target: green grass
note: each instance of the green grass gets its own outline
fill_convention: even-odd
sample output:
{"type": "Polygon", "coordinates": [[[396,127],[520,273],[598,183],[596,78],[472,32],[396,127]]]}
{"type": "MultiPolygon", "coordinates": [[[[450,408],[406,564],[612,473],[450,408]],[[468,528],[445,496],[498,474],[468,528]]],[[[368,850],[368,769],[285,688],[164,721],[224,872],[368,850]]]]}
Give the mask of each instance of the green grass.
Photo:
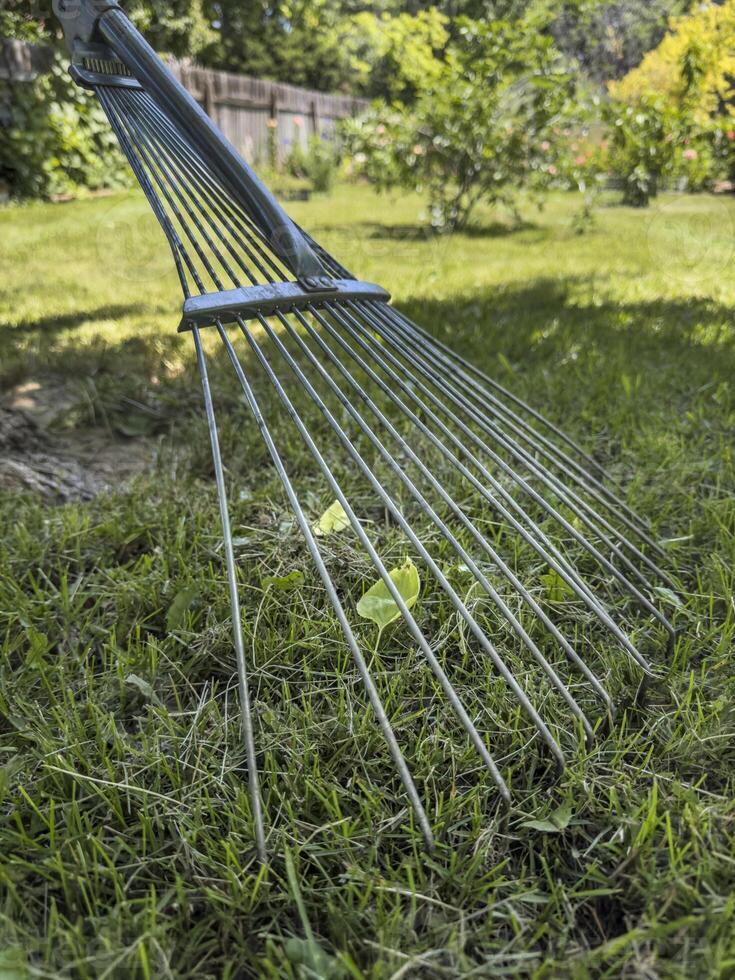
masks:
{"type": "MultiPolygon", "coordinates": [[[[514,790],[514,807],[506,813],[399,625],[388,629],[381,645],[381,689],[438,836],[436,853],[425,855],[385,748],[273,471],[214,339],[207,335],[232,506],[272,862],[260,869],[254,857],[216,499],[191,336],[176,334],[178,287],[154,221],[138,194],[0,211],[0,387],[62,384],[69,402],[55,429],[101,433],[125,457],[142,437],[157,449],[153,469],[113,492],[59,507],[29,493],[0,492],[0,977],[295,977],[321,975],[364,977],[730,977],[735,975],[734,639],[735,635],[735,282],[732,278],[735,202],[703,196],[662,198],[648,213],[604,206],[587,235],[574,234],[575,198],[555,195],[516,230],[488,212],[469,233],[431,241],[416,228],[421,202],[413,196],[378,198],[364,188],[339,187],[332,197],[290,207],[293,214],[350,269],[390,288],[400,308],[561,425],[605,462],[661,539],[683,539],[670,547],[670,567],[681,582],[680,605],[668,605],[681,635],[668,658],[640,623],[633,624],[661,676],[644,698],[636,697],[637,677],[618,652],[595,636],[593,649],[620,697],[621,714],[610,732],[585,749],[567,732],[568,768],[558,781],[493,674],[481,667],[442,600],[424,594],[417,605],[427,632],[448,642],[442,651],[514,790]],[[263,577],[303,569],[306,582],[293,593],[264,590],[263,577]],[[572,811],[568,827],[555,833],[524,826],[563,805],[572,811]],[[316,973],[303,966],[317,943],[323,952],[316,973]]],[[[316,516],[332,499],[286,421],[273,428],[308,511],[316,516]]],[[[327,550],[350,615],[371,576],[367,558],[340,536],[327,550]]],[[[365,515],[387,557],[398,559],[406,548],[380,512],[365,515]]],[[[369,500],[311,412],[309,418],[357,504],[369,500]]],[[[528,554],[517,549],[513,560],[524,577],[539,575],[528,554]]],[[[374,643],[374,628],[356,624],[367,649],[374,643]]],[[[564,736],[564,714],[551,704],[554,728],[564,736]]],[[[276,404],[258,381],[266,410],[276,404]]]]}

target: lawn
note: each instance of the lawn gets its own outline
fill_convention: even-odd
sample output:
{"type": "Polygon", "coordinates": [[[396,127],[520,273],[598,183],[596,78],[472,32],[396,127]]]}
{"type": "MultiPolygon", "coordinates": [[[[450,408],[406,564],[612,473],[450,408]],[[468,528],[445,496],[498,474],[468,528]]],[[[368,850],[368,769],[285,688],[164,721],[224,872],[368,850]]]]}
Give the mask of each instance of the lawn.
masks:
{"type": "MultiPolygon", "coordinates": [[[[603,203],[590,230],[576,233],[577,198],[553,194],[518,227],[487,211],[468,232],[434,240],[422,233],[418,196],[377,197],[367,188],[340,186],[331,196],[289,206],[295,218],[360,278],[385,284],[400,309],[559,424],[609,468],[630,505],[650,520],[679,589],[656,595],[680,632],[672,653],[634,622],[658,677],[644,693],[614,647],[594,637],[595,653],[616,685],[620,711],[613,727],[587,746],[568,733],[569,765],[558,778],[494,677],[471,653],[446,606],[425,593],[417,606],[514,791],[508,811],[425,674],[400,623],[387,631],[379,650],[382,691],[436,833],[437,849],[428,856],[270,460],[212,332],[204,331],[227,470],[271,860],[257,864],[237,710],[237,689],[213,470],[191,335],[176,333],[180,295],[168,252],[140,194],[0,210],[1,449],[14,460],[0,488],[0,977],[526,977],[730,977],[735,975],[735,665],[735,327],[735,202],[721,197],[662,196],[648,212],[603,203]],[[25,458],[57,460],[59,486],[9,479],[25,458]],[[304,575],[291,592],[266,585],[295,569],[304,575]],[[35,423],[13,435],[19,407],[35,423]],[[565,812],[560,830],[548,817],[565,812]]],[[[288,420],[278,417],[273,430],[308,512],[317,516],[333,500],[288,420]]],[[[375,629],[353,617],[355,604],[371,578],[357,543],[330,543],[342,597],[365,649],[375,646],[375,629]]],[[[387,556],[399,561],[406,548],[382,513],[365,514],[387,556]]],[[[311,411],[329,460],[359,502],[363,491],[311,411]]],[[[522,579],[540,572],[521,548],[512,557],[522,579]]],[[[574,728],[552,705],[554,731],[574,728]]],[[[275,414],[275,401],[257,381],[264,405],[275,414]]]]}

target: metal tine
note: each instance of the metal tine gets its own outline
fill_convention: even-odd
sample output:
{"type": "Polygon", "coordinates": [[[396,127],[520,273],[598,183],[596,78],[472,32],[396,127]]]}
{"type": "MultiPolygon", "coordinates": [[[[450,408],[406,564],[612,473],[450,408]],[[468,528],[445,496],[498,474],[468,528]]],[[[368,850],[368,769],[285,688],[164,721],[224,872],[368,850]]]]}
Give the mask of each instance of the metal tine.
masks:
{"type": "Polygon", "coordinates": [[[222,290],[224,285],[210,258],[206,253],[182,215],[171,193],[172,189],[174,194],[224,272],[234,285],[239,286],[241,282],[222,253],[212,239],[176,182],[172,178],[165,162],[155,154],[147,138],[135,120],[135,113],[126,113],[126,121],[133,142],[138,152],[147,164],[168,205],[186,232],[200,259],[205,266],[216,288],[222,290]]]}
{"type": "MultiPolygon", "coordinates": [[[[481,533],[445,488],[407,442],[351,373],[339,359],[320,334],[300,311],[294,311],[295,316],[328,359],[339,371],[410,458],[460,521],[546,627],[565,652],[567,656],[589,681],[610,713],[614,715],[615,709],[611,698],[599,680],[583,661],[504,560],[481,533]]],[[[394,403],[408,415],[409,411],[405,404],[376,373],[366,361],[357,354],[349,344],[337,335],[335,339],[356,363],[394,403]]],[[[283,321],[289,333],[305,351],[320,372],[322,368],[286,317],[283,321]]],[[[341,402],[352,414],[353,407],[341,392],[335,391],[341,402]]],[[[359,424],[372,441],[373,432],[363,419],[359,424]]],[[[405,482],[410,482],[402,468],[398,466],[397,475],[405,482]]],[[[488,585],[490,593],[495,599],[495,590],[488,585]]],[[[516,620],[511,613],[508,621],[514,624],[516,620]]],[[[500,600],[501,607],[507,612],[507,605],[500,600]]],[[[310,313],[316,317],[317,311],[311,308],[310,313]]],[[[441,524],[443,534],[448,530],[441,524]]]]}
{"type": "MultiPolygon", "coordinates": [[[[246,274],[250,275],[247,269],[240,260],[238,255],[234,251],[234,249],[231,249],[232,252],[235,258],[238,262],[244,269],[246,274]]],[[[222,236],[218,227],[214,225],[215,224],[209,218],[210,222],[222,239],[226,242],[226,241],[223,236],[222,236]]],[[[236,285],[239,284],[236,277],[230,272],[231,278],[233,278],[235,282],[236,285]]],[[[611,547],[615,550],[615,546],[610,542],[606,542],[609,543],[611,547]]],[[[208,244],[212,244],[210,239],[207,235],[208,244]]],[[[636,570],[634,566],[632,566],[633,571],[637,572],[637,568],[636,570]]],[[[645,584],[648,585],[647,581],[645,584]]]]}
{"type": "MultiPolygon", "coordinates": [[[[495,440],[516,459],[520,461],[552,491],[619,559],[629,572],[647,588],[652,588],[651,584],[641,571],[600,528],[604,529],[619,539],[624,546],[666,584],[673,585],[663,571],[643,553],[616,528],[570,488],[565,486],[559,479],[510,437],[470,405],[465,404],[465,397],[453,386],[448,386],[436,380],[430,366],[426,367],[426,362],[415,359],[410,350],[390,333],[389,337],[396,350],[433,385],[448,394],[454,404],[466,412],[470,419],[495,440]]],[[[652,611],[656,608],[648,601],[652,611]]]]}
{"type": "Polygon", "coordinates": [[[163,229],[170,246],[177,271],[185,297],[190,295],[189,283],[182,262],[182,258],[191,271],[192,265],[191,260],[182,241],[149,180],[144,168],[117,116],[117,112],[108,99],[108,91],[104,88],[98,88],[97,93],[107,117],[158,221],[163,229]]]}
{"type": "MultiPolygon", "coordinates": [[[[611,617],[576,570],[524,510],[478,459],[399,375],[387,366],[381,352],[401,368],[402,366],[385,347],[371,342],[370,331],[345,307],[328,304],[329,312],[398,385],[454,446],[476,467],[483,477],[506,502],[508,507],[503,506],[471,472],[458,461],[415,413],[410,413],[411,419],[443,453],[448,454],[475,488],[540,556],[559,574],[575,593],[614,635],[622,646],[647,674],[653,676],[650,666],[611,617]],[[529,526],[530,532],[510,511],[516,512],[529,526]],[[363,341],[363,336],[369,339],[367,343],[363,341]]],[[[365,315],[367,320],[367,309],[357,310],[365,315]]],[[[316,316],[321,320],[319,312],[314,310],[316,316]]]]}
{"type": "MultiPolygon", "coordinates": [[[[229,247],[233,255],[238,262],[247,274],[253,279],[248,270],[241,261],[239,257],[232,247],[228,245],[218,226],[212,221],[207,214],[207,216],[211,224],[214,229],[219,235],[225,243],[227,248],[229,247]]],[[[239,284],[236,277],[228,270],[236,285],[239,284]]],[[[211,244],[211,240],[207,235],[208,244],[211,244]]],[[[612,545],[612,542],[608,542],[613,548],[614,550],[614,545],[612,545]]],[[[633,571],[637,571],[633,565],[632,567],[633,571]]],[[[647,581],[645,584],[648,585],[647,581]]]]}
{"type": "MultiPolygon", "coordinates": [[[[662,613],[630,581],[625,575],[540,494],[471,429],[440,399],[399,361],[389,354],[405,375],[429,397],[431,401],[459,427],[463,433],[473,440],[513,481],[551,516],[607,570],[667,631],[672,643],[675,637],[675,632],[662,613]]],[[[365,313],[365,319],[380,333],[380,329],[375,323],[375,316],[371,313],[365,313]]],[[[615,550],[615,546],[598,529],[593,527],[596,534],[603,539],[608,546],[615,550]]],[[[445,393],[456,405],[457,401],[449,391],[445,393]]],[[[400,353],[402,348],[394,343],[400,353]]],[[[354,309],[356,304],[350,304],[354,309]]]]}
{"type": "MultiPolygon", "coordinates": [[[[344,407],[388,464],[392,472],[398,477],[473,574],[476,580],[496,604],[501,613],[576,716],[581,720],[588,740],[593,738],[592,726],[573,697],[505,601],[495,589],[413,481],[377,437],[370,426],[326,370],[286,317],[282,313],[278,319],[344,407]]],[[[318,335],[299,311],[294,314],[331,363],[347,381],[422,473],[459,520],[491,558],[511,574],[509,580],[518,588],[520,584],[461,508],[432,473],[335,354],[318,335]]],[[[551,631],[587,678],[608,708],[612,708],[612,701],[598,680],[549,621],[551,631]]],[[[547,620],[540,608],[521,585],[519,593],[538,616],[547,620]]]]}
{"type": "Polygon", "coordinates": [[[580,479],[592,485],[616,507],[625,512],[636,525],[643,540],[664,558],[664,551],[650,536],[650,526],[632,508],[604,483],[603,479],[613,482],[603,467],[599,464],[563,432],[525,403],[490,378],[446,345],[437,340],[399,311],[395,310],[396,318],[405,328],[412,340],[427,349],[436,362],[444,365],[446,373],[451,377],[459,377],[478,393],[483,405],[489,402],[498,412],[509,419],[522,430],[531,444],[541,443],[551,454],[559,458],[559,467],[565,469],[562,464],[573,469],[580,479]],[[596,477],[556,444],[541,433],[484,386],[490,385],[511,401],[519,405],[558,436],[583,459],[602,475],[602,479],[596,477]]]}
{"type": "MultiPolygon", "coordinates": [[[[548,664],[517,621],[512,615],[506,606],[506,614],[510,614],[512,622],[516,631],[520,630],[522,636],[527,644],[531,644],[530,648],[535,657],[541,662],[550,678],[560,691],[564,697],[568,699],[572,710],[581,717],[588,737],[592,736],[592,729],[585,717],[557,676],[553,672],[548,664]]],[[[483,585],[492,592],[497,602],[503,605],[502,601],[489,584],[482,575],[483,585]]],[[[610,700],[602,688],[599,693],[609,703],[610,700]]],[[[473,564],[469,556],[464,551],[462,555],[471,564],[473,564]]],[[[168,175],[166,168],[162,166],[161,169],[168,175]]],[[[224,236],[219,236],[226,242],[224,236]]],[[[235,253],[235,258],[239,260],[239,258],[235,253]]]]}
{"type": "Polygon", "coordinates": [[[275,281],[276,275],[282,281],[288,278],[288,274],[275,257],[264,249],[262,234],[249,217],[222,189],[213,175],[208,170],[204,162],[181,136],[146,93],[131,93],[136,96],[140,96],[141,110],[147,113],[147,119],[165,145],[174,152],[174,160],[179,153],[188,166],[190,175],[202,192],[222,208],[223,218],[228,224],[232,234],[245,249],[267,281],[275,281]],[[224,215],[229,210],[234,226],[224,215]],[[271,266],[273,273],[267,270],[262,263],[271,266]]]}
{"type": "MultiPolygon", "coordinates": [[[[221,187],[216,176],[211,173],[206,164],[193,147],[182,138],[179,132],[169,119],[161,112],[148,94],[144,92],[134,92],[133,96],[138,96],[143,104],[150,109],[150,117],[154,120],[159,132],[176,144],[176,152],[186,157],[188,163],[197,170],[219,200],[221,206],[228,210],[242,232],[246,235],[251,246],[257,250],[262,260],[270,264],[282,281],[290,278],[290,273],[275,255],[264,249],[268,247],[267,238],[240,204],[221,187]]],[[[328,258],[338,275],[345,271],[335,260],[327,256],[326,252],[314,243],[317,248],[328,258]]]]}
{"type": "MultiPolygon", "coordinates": [[[[355,514],[353,509],[277,377],[244,322],[240,320],[239,325],[256,357],[272,384],[331,489],[343,507],[352,528],[358,537],[399,610],[408,628],[434,673],[457,716],[506,803],[510,803],[510,792],[494,761],[445,672],[394,584],[384,564],[355,514]]],[[[222,324],[218,321],[217,329],[242,387],[259,428],[268,446],[282,482],[285,469],[275,461],[273,443],[254,394],[232,344],[222,324]]],[[[328,571],[317,562],[318,567],[333,604],[338,601],[328,571]]],[[[296,496],[288,494],[292,503],[296,496]]],[[[307,534],[307,543],[312,538],[307,534]]],[[[341,616],[340,623],[346,622],[341,616]]]]}
{"type": "MultiPolygon", "coordinates": [[[[162,167],[162,170],[165,172],[163,173],[167,173],[167,171],[165,167],[162,167]]],[[[235,281],[237,285],[237,281],[236,277],[233,276],[233,277],[235,280],[235,281]]]]}
{"type": "MultiPolygon", "coordinates": [[[[267,244],[266,238],[244,209],[220,188],[215,177],[209,172],[204,162],[196,153],[193,147],[184,140],[168,118],[164,115],[146,92],[131,92],[129,96],[139,99],[149,110],[151,120],[163,137],[170,139],[176,143],[177,152],[186,157],[188,162],[202,173],[219,198],[221,205],[227,209],[240,227],[247,224],[250,244],[258,250],[262,258],[272,265],[282,280],[289,279],[289,274],[274,255],[265,252],[260,242],[267,244]]],[[[339,278],[354,278],[349,271],[328,253],[306,232],[297,225],[299,229],[312,247],[317,251],[329,273],[339,278]]]]}
{"type": "Polygon", "coordinates": [[[609,478],[603,467],[566,433],[514,393],[504,387],[473,365],[450,347],[431,335],[412,321],[406,318],[406,322],[413,327],[422,340],[440,349],[458,363],[468,372],[476,377],[484,385],[488,386],[520,408],[553,433],[591,467],[599,472],[603,477],[609,478]]]}
{"type": "MultiPolygon", "coordinates": [[[[415,814],[428,850],[434,848],[433,834],[428,818],[365,660],[359,648],[311,530],[251,388],[245,380],[245,394],[287,495],[313,560],[317,568],[337,617],[407,795],[415,814]]],[[[251,713],[246,682],[246,661],[242,643],[241,622],[228,510],[220,450],[205,361],[198,328],[194,327],[194,332],[198,363],[204,389],[210,432],[227,561],[228,577],[232,607],[239,675],[241,679],[241,702],[248,757],[251,797],[256,823],[259,856],[262,861],[267,860],[264,839],[251,713]]]]}
{"type": "MultiPolygon", "coordinates": [[[[218,289],[222,288],[221,280],[205,252],[172,198],[166,183],[138,139],[127,115],[123,115],[118,109],[119,116],[134,149],[148,173],[159,189],[164,200],[197,254],[209,277],[218,289]]],[[[202,293],[207,291],[201,276],[193,261],[190,267],[191,274],[197,286],[202,293]]]]}
{"type": "MultiPolygon", "coordinates": [[[[521,704],[562,770],[565,763],[563,753],[545,723],[496,650],[416,534],[391,496],[380,483],[320,396],[273,330],[265,317],[258,315],[258,321],[311,398],[322,413],[346,450],[390,512],[418,553],[425,562],[496,668],[521,704]]],[[[330,480],[334,479],[279,379],[244,320],[237,318],[241,329],[298,429],[325,475],[330,480]]],[[[408,609],[399,605],[405,620],[424,653],[435,659],[427,640],[419,629],[408,609]]],[[[371,545],[370,556],[394,599],[399,595],[377,553],[371,545]]],[[[360,537],[364,544],[369,540],[363,531],[360,537]]]]}
{"type": "Polygon", "coordinates": [[[180,158],[182,154],[168,143],[165,135],[157,126],[155,120],[147,118],[145,122],[153,144],[175,173],[193,204],[199,207],[200,213],[246,276],[253,285],[259,282],[258,278],[245,263],[241,253],[235,248],[236,244],[268,282],[275,281],[273,274],[268,271],[251,245],[243,236],[232,228],[214,197],[192,166],[184,167],[180,158]],[[224,234],[223,228],[229,232],[231,239],[224,234]],[[202,203],[206,203],[209,207],[202,207],[202,203]],[[198,199],[197,194],[201,195],[202,201],[198,199]]]}
{"type": "MultiPolygon", "coordinates": [[[[673,586],[666,573],[615,528],[587,502],[581,498],[569,487],[565,487],[561,480],[549,470],[544,470],[543,465],[517,443],[514,443],[515,451],[527,459],[581,506],[596,520],[621,539],[622,543],[628,548],[660,578],[673,586]]],[[[660,550],[652,540],[628,517],[617,506],[605,500],[596,487],[578,477],[561,463],[551,460],[564,475],[582,487],[594,499],[613,514],[634,533],[653,549],[660,550]]],[[[467,410],[477,413],[477,421],[488,433],[491,429],[506,435],[486,415],[486,404],[476,395],[470,391],[459,396],[463,402],[469,397],[476,403],[477,408],[467,410]]],[[[532,445],[545,458],[550,459],[551,455],[529,437],[523,434],[512,421],[503,420],[510,429],[532,445]]],[[[459,391],[456,380],[444,371],[442,382],[432,382],[445,389],[447,382],[455,392],[459,391]]],[[[436,366],[436,359],[421,354],[422,362],[429,365],[430,373],[438,375],[440,371],[436,366]]],[[[390,317],[394,321],[404,322],[402,317],[390,317]]],[[[411,344],[405,344],[407,351],[411,351],[411,344]]],[[[407,359],[412,356],[406,352],[407,359]]]]}
{"type": "Polygon", "coordinates": [[[257,852],[261,862],[267,862],[267,854],[259,782],[248,679],[248,671],[242,635],[242,625],[228,504],[215,415],[204,354],[202,347],[199,329],[195,326],[193,330],[197,361],[202,385],[213,459],[223,537],[225,560],[230,596],[230,603],[239,687],[242,726],[248,769],[249,794],[254,822],[257,852]]]}
{"type": "MultiPolygon", "coordinates": [[[[184,206],[197,208],[204,220],[252,284],[258,282],[257,278],[244,262],[241,254],[223,232],[221,212],[216,209],[213,213],[202,206],[202,202],[198,198],[187,173],[179,164],[177,159],[153,132],[151,136],[151,152],[157,152],[156,158],[163,173],[169,180],[171,186],[184,206]],[[189,205],[185,204],[184,192],[189,200],[189,205]],[[215,216],[219,217],[219,222],[214,220],[215,216]]],[[[241,285],[240,279],[229,266],[211,237],[201,223],[195,219],[197,228],[202,232],[206,243],[215,253],[235,286],[241,285]]],[[[247,250],[246,254],[251,254],[250,250],[244,242],[240,245],[247,250]]]]}

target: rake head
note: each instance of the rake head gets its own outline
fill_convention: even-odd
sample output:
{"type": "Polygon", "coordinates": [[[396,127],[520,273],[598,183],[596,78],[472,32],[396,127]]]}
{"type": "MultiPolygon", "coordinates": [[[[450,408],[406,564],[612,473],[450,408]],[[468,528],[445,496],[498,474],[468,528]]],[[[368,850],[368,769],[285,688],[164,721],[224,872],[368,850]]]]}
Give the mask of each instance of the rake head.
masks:
{"type": "Polygon", "coordinates": [[[65,20],[76,80],[95,91],[169,243],[185,297],[180,329],[192,333],[203,389],[223,528],[250,790],[258,852],[265,858],[265,835],[258,784],[258,767],[224,473],[202,331],[213,333],[224,350],[287,497],[428,846],[433,842],[431,825],[380,696],[381,679],[355,634],[356,614],[334,582],[335,550],[307,514],[298,482],[276,437],[286,416],[322,478],[326,499],[338,501],[340,520],[372,578],[382,581],[426,670],[433,674],[435,697],[444,698],[504,801],[511,795],[482,729],[485,705],[463,703],[453,684],[453,649],[471,650],[479,671],[492,672],[505,687],[512,710],[495,725],[517,723],[520,708],[530,733],[559,768],[564,766],[564,750],[574,739],[591,740],[603,720],[614,717],[609,650],[611,646],[645,679],[652,673],[639,644],[674,640],[674,630],[654,601],[656,586],[676,587],[659,565],[662,555],[645,522],[633,513],[597,463],[549,421],[396,310],[382,288],[358,281],[293,223],[134,30],[114,3],[87,4],[87,18],[65,20]],[[399,556],[412,558],[420,572],[423,597],[442,611],[437,623],[405,599],[390,573],[399,556]]]}

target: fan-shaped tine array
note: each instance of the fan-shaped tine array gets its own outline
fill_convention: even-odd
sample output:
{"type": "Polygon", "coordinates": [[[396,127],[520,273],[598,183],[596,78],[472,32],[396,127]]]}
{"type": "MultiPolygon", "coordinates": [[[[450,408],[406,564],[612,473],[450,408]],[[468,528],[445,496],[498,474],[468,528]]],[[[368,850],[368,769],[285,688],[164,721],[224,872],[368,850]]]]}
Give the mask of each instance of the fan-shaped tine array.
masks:
{"type": "MultiPolygon", "coordinates": [[[[565,709],[582,738],[592,740],[599,717],[615,714],[603,648],[617,648],[646,676],[652,671],[637,642],[642,619],[674,640],[674,630],[654,601],[656,586],[676,587],[660,565],[663,555],[645,522],[630,509],[598,463],[542,415],[385,302],[335,297],[268,312],[215,316],[209,330],[218,337],[316,568],[427,845],[432,843],[432,827],[380,694],[381,674],[365,658],[351,603],[346,605],[330,568],[329,549],[319,539],[278,440],[286,422],[293,427],[329,495],[341,504],[356,547],[393,600],[412,643],[504,801],[511,794],[482,729],[483,706],[468,707],[456,688],[450,647],[440,651],[435,631],[416,608],[410,608],[392,579],[382,537],[369,518],[369,499],[387,515],[405,553],[415,559],[422,572],[424,596],[442,596],[455,626],[505,688],[556,765],[563,766],[565,733],[545,716],[550,698],[565,709]],[[559,585],[568,603],[550,601],[539,584],[544,575],[559,585]],[[472,584],[459,590],[452,570],[460,568],[472,584]]],[[[212,165],[143,88],[99,83],[97,95],[168,240],[185,297],[291,281],[290,272],[248,210],[227,188],[212,165]]],[[[265,834],[258,780],[257,756],[223,463],[201,324],[190,324],[202,383],[223,526],[251,799],[259,853],[265,855],[265,834]]],[[[332,281],[354,279],[337,261],[307,237],[332,281]]]]}

